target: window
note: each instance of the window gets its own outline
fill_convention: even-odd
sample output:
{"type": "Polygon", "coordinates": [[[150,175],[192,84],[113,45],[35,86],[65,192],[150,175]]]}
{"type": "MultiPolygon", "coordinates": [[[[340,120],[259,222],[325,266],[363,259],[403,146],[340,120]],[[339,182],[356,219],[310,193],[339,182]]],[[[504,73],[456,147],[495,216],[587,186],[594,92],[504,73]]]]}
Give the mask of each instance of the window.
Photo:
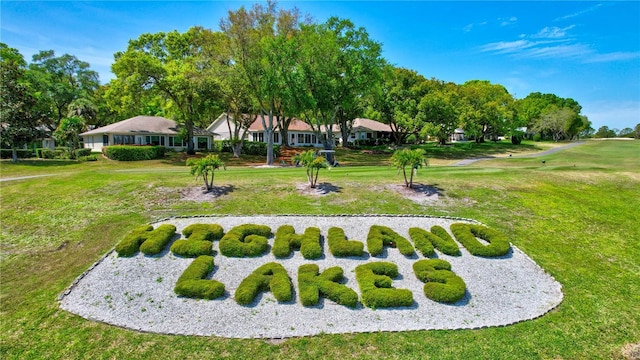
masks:
{"type": "Polygon", "coordinates": [[[367,133],[366,135],[367,139],[372,139],[372,133],[367,133]]]}
{"type": "Polygon", "coordinates": [[[253,136],[253,140],[257,142],[264,142],[264,133],[260,132],[262,133],[255,133],[253,136]]]}
{"type": "Polygon", "coordinates": [[[180,138],[176,136],[170,136],[169,139],[169,147],[185,147],[186,145],[184,141],[180,138]]]}
{"type": "Polygon", "coordinates": [[[312,134],[311,139],[312,137],[312,143],[318,143],[317,138],[315,134],[312,134]]]}
{"type": "Polygon", "coordinates": [[[109,136],[105,134],[102,138],[103,142],[103,146],[108,146],[109,136]]]}
{"type": "Polygon", "coordinates": [[[207,149],[208,147],[208,141],[207,137],[197,137],[197,148],[200,149],[207,149]]]}
{"type": "Polygon", "coordinates": [[[153,145],[155,146],[160,145],[164,145],[164,137],[159,136],[155,135],[157,136],[146,136],[145,140],[147,145],[153,145]]]}
{"type": "Polygon", "coordinates": [[[125,145],[134,144],[135,142],[135,137],[132,135],[115,135],[113,136],[114,140],[114,145],[125,145]]]}
{"type": "Polygon", "coordinates": [[[298,134],[297,137],[297,143],[304,143],[304,134],[298,134]]]}
{"type": "Polygon", "coordinates": [[[280,141],[280,133],[276,132],[274,132],[273,135],[273,142],[275,143],[279,143],[280,141]]]}
{"type": "Polygon", "coordinates": [[[305,143],[311,143],[311,134],[305,134],[305,143]]]}

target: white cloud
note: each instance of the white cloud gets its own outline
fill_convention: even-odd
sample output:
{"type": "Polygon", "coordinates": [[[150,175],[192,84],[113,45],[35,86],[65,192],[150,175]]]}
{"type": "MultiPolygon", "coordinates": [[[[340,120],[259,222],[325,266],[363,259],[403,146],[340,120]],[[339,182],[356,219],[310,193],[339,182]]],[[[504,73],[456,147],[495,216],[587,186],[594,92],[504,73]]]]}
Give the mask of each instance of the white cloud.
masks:
{"type": "Polygon", "coordinates": [[[500,21],[501,26],[507,26],[513,24],[518,21],[517,17],[512,17],[514,16],[507,18],[501,18],[497,19],[500,21]]]}
{"type": "Polygon", "coordinates": [[[600,3],[586,9],[570,14],[560,17],[555,19],[555,21],[563,20],[577,17],[590,12],[594,11],[603,5],[604,4],[600,3]]]}
{"type": "Polygon", "coordinates": [[[601,63],[605,62],[626,61],[640,58],[640,52],[611,52],[613,53],[597,54],[592,55],[583,62],[587,63],[601,63]]]}
{"type": "Polygon", "coordinates": [[[562,38],[566,36],[567,31],[575,27],[575,25],[573,25],[566,27],[562,28],[554,27],[546,27],[541,30],[536,34],[531,37],[533,38],[545,38],[549,39],[562,38]]]}

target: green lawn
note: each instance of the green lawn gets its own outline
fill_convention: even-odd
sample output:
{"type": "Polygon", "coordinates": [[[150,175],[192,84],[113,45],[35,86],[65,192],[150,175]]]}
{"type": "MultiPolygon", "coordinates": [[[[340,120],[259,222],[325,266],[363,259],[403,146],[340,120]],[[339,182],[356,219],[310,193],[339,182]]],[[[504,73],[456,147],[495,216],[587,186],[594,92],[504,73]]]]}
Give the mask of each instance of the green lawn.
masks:
{"type": "MultiPolygon", "coordinates": [[[[418,205],[384,188],[386,184],[402,184],[402,175],[385,165],[371,166],[371,157],[353,153],[338,153],[339,159],[352,157],[352,164],[364,163],[368,166],[343,166],[321,171],[319,181],[337,186],[340,191],[321,198],[299,195],[294,188],[305,181],[304,170],[297,168],[259,169],[233,166],[216,174],[216,185],[230,185],[230,193],[210,203],[181,202],[179,189],[200,185],[176,159],[134,163],[27,161],[17,164],[0,162],[0,178],[45,174],[55,175],[0,183],[0,316],[0,357],[4,359],[135,358],[193,359],[208,358],[257,359],[330,358],[539,359],[621,358],[624,345],[640,341],[640,141],[590,141],[582,145],[540,158],[506,158],[479,162],[467,167],[433,166],[419,171],[415,182],[437,186],[446,199],[436,205],[418,205]],[[209,214],[294,214],[374,213],[443,215],[473,218],[507,234],[511,240],[563,285],[564,300],[556,309],[537,319],[503,327],[472,330],[424,331],[313,336],[277,342],[147,334],[89,321],[59,309],[56,298],[72,281],[111,248],[135,226],[172,215],[209,214]]],[[[473,150],[474,156],[499,155],[520,150],[497,149],[488,144],[485,153],[473,150]]],[[[461,156],[444,153],[429,153],[436,162],[461,156]]],[[[378,154],[378,161],[384,161],[390,155],[378,154]]]]}

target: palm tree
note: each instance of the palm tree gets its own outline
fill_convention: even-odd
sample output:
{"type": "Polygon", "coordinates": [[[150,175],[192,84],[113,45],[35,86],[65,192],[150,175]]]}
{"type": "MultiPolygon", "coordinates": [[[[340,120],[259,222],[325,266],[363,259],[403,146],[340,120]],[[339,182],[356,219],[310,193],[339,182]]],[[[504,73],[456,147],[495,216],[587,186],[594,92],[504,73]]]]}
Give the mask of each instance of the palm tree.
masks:
{"type": "Polygon", "coordinates": [[[311,189],[316,187],[319,171],[321,169],[330,167],[324,157],[318,157],[316,153],[312,149],[304,152],[297,154],[292,157],[292,163],[301,165],[306,168],[306,173],[311,189]]]}
{"type": "Polygon", "coordinates": [[[391,160],[391,164],[396,167],[398,171],[402,170],[406,187],[412,188],[414,173],[417,173],[417,169],[423,165],[428,166],[428,161],[425,157],[425,153],[423,149],[417,149],[413,150],[409,149],[404,149],[400,150],[396,150],[392,156],[391,160]],[[406,167],[410,167],[410,175],[408,181],[406,171],[406,167]]]}
{"type": "Polygon", "coordinates": [[[191,167],[190,174],[196,176],[196,178],[202,177],[204,181],[207,191],[211,191],[213,188],[214,172],[221,167],[226,170],[224,162],[216,155],[211,154],[203,158],[198,159],[194,158],[187,159],[186,165],[191,167]]]}

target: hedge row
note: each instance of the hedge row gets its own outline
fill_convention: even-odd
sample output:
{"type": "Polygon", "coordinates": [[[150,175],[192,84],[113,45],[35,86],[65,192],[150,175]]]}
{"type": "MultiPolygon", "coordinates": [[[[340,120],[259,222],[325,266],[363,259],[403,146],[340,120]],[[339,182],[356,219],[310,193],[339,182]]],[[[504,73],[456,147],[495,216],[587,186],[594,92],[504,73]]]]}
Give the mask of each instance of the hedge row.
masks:
{"type": "Polygon", "coordinates": [[[430,232],[420,228],[413,227],[409,229],[409,235],[414,242],[417,249],[426,257],[433,255],[435,253],[434,248],[440,250],[442,253],[453,256],[458,256],[461,254],[458,246],[453,240],[446,230],[439,226],[433,226],[430,232]]]}
{"type": "MultiPolygon", "coordinates": [[[[16,149],[16,153],[18,158],[31,158],[36,157],[33,150],[31,149],[16,149]]],[[[9,149],[0,149],[0,158],[5,159],[11,159],[13,155],[13,150],[9,149]]]]}
{"type": "Polygon", "coordinates": [[[460,300],[464,297],[466,290],[466,285],[462,278],[461,278],[451,271],[451,266],[447,261],[438,259],[426,259],[417,261],[413,265],[414,272],[417,278],[425,283],[423,290],[426,297],[437,302],[454,303],[460,300]]]}
{"type": "Polygon", "coordinates": [[[398,276],[398,268],[396,264],[388,262],[374,262],[356,266],[356,278],[361,292],[363,305],[372,308],[382,308],[408,306],[413,305],[413,299],[412,292],[407,289],[396,289],[392,287],[392,277],[398,276]]]}
{"type": "Polygon", "coordinates": [[[286,302],[291,300],[293,292],[292,288],[292,284],[285,268],[279,263],[272,262],[263,265],[256,270],[242,281],[235,292],[235,299],[238,304],[243,305],[251,304],[259,293],[270,290],[279,302],[286,302]]]}
{"type": "Polygon", "coordinates": [[[496,257],[506,255],[510,249],[510,244],[507,238],[499,232],[481,225],[468,224],[462,223],[455,223],[451,225],[451,231],[459,242],[473,255],[487,257],[496,257]],[[483,239],[489,243],[488,245],[484,245],[477,240],[477,238],[483,239]]]}
{"type": "Polygon", "coordinates": [[[388,227],[378,225],[374,225],[370,227],[367,239],[367,247],[371,256],[377,256],[381,254],[385,245],[392,247],[397,247],[401,254],[407,256],[411,256],[415,254],[414,248],[409,241],[388,227]]]}
{"type": "Polygon", "coordinates": [[[171,252],[177,255],[185,257],[197,257],[203,255],[209,255],[212,253],[213,241],[220,239],[223,235],[223,228],[217,224],[192,224],[183,229],[182,234],[188,239],[175,241],[171,247],[171,252]]]}
{"type": "MultiPolygon", "coordinates": [[[[266,156],[267,154],[267,143],[261,142],[243,141],[242,154],[266,156]]],[[[227,152],[231,153],[232,151],[231,140],[225,140],[221,141],[214,141],[214,149],[221,152],[227,152]]],[[[279,157],[281,153],[279,145],[273,145],[273,149],[274,157],[279,157]]]]}
{"type": "Polygon", "coordinates": [[[103,147],[103,152],[109,159],[121,161],[136,161],[158,159],[164,157],[166,150],[164,146],[144,146],[122,145],[111,146],[103,147]]]}
{"type": "Polygon", "coordinates": [[[305,259],[319,259],[322,255],[322,248],[320,244],[320,230],[316,227],[310,227],[306,229],[303,235],[295,234],[295,229],[290,225],[284,225],[279,227],[276,233],[272,252],[276,258],[284,258],[289,256],[293,250],[300,250],[300,251],[305,259]]]}
{"type": "Polygon", "coordinates": [[[180,296],[203,299],[215,299],[223,296],[225,292],[225,287],[223,283],[215,280],[206,280],[209,274],[214,268],[214,258],[211,256],[204,255],[196,258],[187,268],[179,278],[173,291],[180,296]]]}
{"type": "Polygon", "coordinates": [[[222,237],[219,244],[220,252],[224,255],[230,257],[254,257],[259,256],[267,251],[268,245],[267,237],[271,235],[271,230],[269,226],[264,225],[244,224],[235,227],[222,237]]]}
{"type": "Polygon", "coordinates": [[[359,257],[363,255],[364,251],[364,244],[359,241],[351,241],[347,240],[345,235],[343,229],[338,227],[331,227],[328,231],[328,235],[327,239],[330,252],[336,257],[345,257],[354,256],[359,257]]]}
{"type": "Polygon", "coordinates": [[[319,267],[315,264],[307,264],[299,267],[298,276],[298,285],[300,293],[299,295],[303,306],[313,306],[318,304],[320,296],[328,298],[338,304],[353,308],[357,307],[358,295],[356,292],[345,285],[338,282],[344,279],[343,269],[338,266],[331,267],[319,274],[319,267]]]}

